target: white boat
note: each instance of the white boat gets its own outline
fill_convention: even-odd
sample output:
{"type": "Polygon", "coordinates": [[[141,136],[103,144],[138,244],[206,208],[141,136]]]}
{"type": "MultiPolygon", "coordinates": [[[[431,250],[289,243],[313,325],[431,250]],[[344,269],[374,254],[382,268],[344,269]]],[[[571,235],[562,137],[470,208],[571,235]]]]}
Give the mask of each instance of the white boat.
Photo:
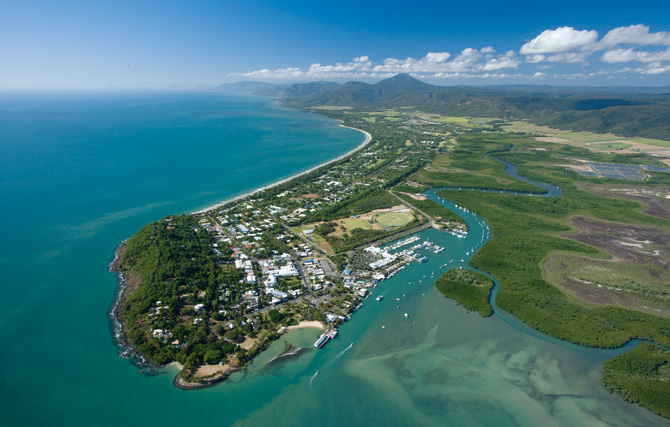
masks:
{"type": "Polygon", "coordinates": [[[409,318],[409,315],[406,313],[404,314],[405,318],[409,318]]]}

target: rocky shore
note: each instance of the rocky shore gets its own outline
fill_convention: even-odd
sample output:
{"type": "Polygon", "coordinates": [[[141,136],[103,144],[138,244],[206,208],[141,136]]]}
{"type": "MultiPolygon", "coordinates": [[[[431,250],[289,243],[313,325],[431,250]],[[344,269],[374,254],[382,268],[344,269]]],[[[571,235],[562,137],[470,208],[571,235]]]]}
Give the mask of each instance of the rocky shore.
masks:
{"type": "Polygon", "coordinates": [[[134,348],[127,338],[126,329],[126,322],[123,316],[122,306],[130,294],[140,286],[141,282],[140,278],[126,272],[121,268],[120,263],[122,256],[126,249],[127,238],[121,242],[116,249],[113,260],[109,263],[109,271],[116,273],[118,286],[117,293],[110,310],[110,318],[111,326],[115,342],[119,348],[119,356],[129,359],[135,365],[143,370],[148,369],[155,372],[161,366],[156,366],[148,361],[136,348],[134,348]]]}

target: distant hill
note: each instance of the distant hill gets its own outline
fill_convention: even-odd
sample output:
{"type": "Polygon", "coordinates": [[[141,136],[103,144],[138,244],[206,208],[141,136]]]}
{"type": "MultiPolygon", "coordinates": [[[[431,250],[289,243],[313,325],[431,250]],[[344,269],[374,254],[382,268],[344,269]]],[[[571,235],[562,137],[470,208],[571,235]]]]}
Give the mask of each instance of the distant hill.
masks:
{"type": "Polygon", "coordinates": [[[405,74],[400,74],[373,84],[361,82],[350,82],[343,84],[325,82],[285,85],[275,85],[257,82],[244,82],[221,86],[247,89],[237,92],[247,91],[255,94],[279,97],[284,105],[299,108],[307,108],[319,106],[346,106],[359,109],[408,107],[431,113],[460,116],[488,117],[506,119],[524,119],[562,129],[584,130],[602,133],[611,132],[624,136],[639,136],[670,140],[670,87],[653,88],[615,87],[599,88],[520,85],[474,87],[470,86],[438,86],[426,83],[405,74]]]}
{"type": "Polygon", "coordinates": [[[251,93],[259,91],[269,90],[274,88],[278,86],[278,85],[263,82],[251,81],[242,81],[234,83],[225,83],[218,86],[211,90],[219,92],[238,93],[251,93]]]}
{"type": "Polygon", "coordinates": [[[271,88],[263,89],[253,92],[257,95],[270,96],[282,98],[297,98],[322,93],[335,89],[341,85],[339,83],[329,82],[310,82],[312,83],[284,85],[276,85],[271,88]]]}

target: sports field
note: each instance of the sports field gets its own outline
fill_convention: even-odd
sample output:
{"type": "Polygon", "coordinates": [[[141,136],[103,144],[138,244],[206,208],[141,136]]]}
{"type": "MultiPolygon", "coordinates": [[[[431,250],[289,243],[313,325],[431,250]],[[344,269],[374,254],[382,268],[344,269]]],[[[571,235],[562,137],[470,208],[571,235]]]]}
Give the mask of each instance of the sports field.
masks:
{"type": "Polygon", "coordinates": [[[385,212],[387,213],[382,213],[375,216],[374,220],[381,225],[387,227],[400,227],[405,225],[409,223],[414,219],[414,215],[410,212],[385,212]]]}

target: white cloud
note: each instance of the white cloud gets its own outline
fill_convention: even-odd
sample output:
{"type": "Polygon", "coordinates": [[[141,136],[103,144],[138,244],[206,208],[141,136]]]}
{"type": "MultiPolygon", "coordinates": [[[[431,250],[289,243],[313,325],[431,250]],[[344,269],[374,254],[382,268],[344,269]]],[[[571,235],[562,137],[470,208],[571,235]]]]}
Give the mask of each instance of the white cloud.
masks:
{"type": "Polygon", "coordinates": [[[438,75],[494,71],[511,68],[517,68],[520,62],[513,50],[501,55],[495,55],[495,50],[491,47],[486,47],[480,50],[472,48],[463,49],[454,59],[449,52],[428,52],[425,57],[418,60],[410,57],[404,59],[390,58],[385,59],[381,64],[375,64],[366,56],[357,57],[347,63],[337,63],[333,65],[312,64],[305,70],[298,68],[263,69],[242,74],[244,78],[261,79],[305,79],[328,78],[362,78],[390,76],[399,73],[411,73],[429,78],[438,75]]]}
{"type": "Polygon", "coordinates": [[[648,64],[646,68],[645,68],[635,70],[641,74],[651,75],[662,74],[670,71],[670,65],[663,65],[658,62],[654,63],[648,64]]]}
{"type": "Polygon", "coordinates": [[[595,42],[598,36],[597,32],[593,30],[575,30],[573,27],[560,27],[555,30],[546,30],[529,42],[524,44],[521,48],[520,53],[525,55],[536,54],[551,54],[565,52],[578,48],[586,46],[595,42]]]}
{"type": "Polygon", "coordinates": [[[530,55],[526,57],[526,62],[531,63],[537,63],[541,62],[546,59],[546,56],[545,55],[537,54],[533,54],[535,55],[530,55]]]}
{"type": "Polygon", "coordinates": [[[508,68],[515,68],[519,65],[520,61],[514,58],[504,57],[506,58],[493,58],[488,61],[483,65],[481,69],[487,71],[491,71],[508,68]]]}
{"type": "Polygon", "coordinates": [[[670,61],[670,48],[663,51],[652,52],[635,50],[631,48],[626,49],[616,49],[608,51],[603,54],[602,60],[608,63],[641,62],[646,63],[664,61],[670,61]]]}
{"type": "Polygon", "coordinates": [[[602,39],[601,44],[608,47],[612,47],[621,44],[630,44],[642,46],[655,45],[670,45],[670,32],[663,32],[649,33],[650,27],[641,24],[624,27],[618,27],[608,32],[602,39]]]}
{"type": "Polygon", "coordinates": [[[587,56],[591,54],[588,52],[565,52],[551,55],[547,57],[547,61],[553,62],[570,63],[576,63],[583,62],[587,56]]]}
{"type": "Polygon", "coordinates": [[[532,40],[524,44],[519,51],[496,52],[493,46],[487,46],[480,49],[466,48],[457,53],[443,51],[429,52],[419,59],[390,57],[378,62],[365,55],[356,57],[348,62],[330,64],[314,63],[306,67],[293,67],[257,70],[233,76],[261,80],[318,80],[323,79],[348,80],[373,79],[389,77],[399,73],[407,73],[419,78],[516,78],[520,79],[547,78],[591,78],[598,69],[597,75],[620,76],[629,73],[644,75],[667,73],[670,66],[670,48],[658,47],[670,45],[670,32],[650,32],[650,27],[640,24],[611,29],[600,41],[596,30],[578,30],[569,26],[543,31],[532,40]],[[606,64],[636,63],[641,66],[626,68],[622,71],[622,66],[601,67],[606,64]],[[543,71],[551,68],[562,74],[547,75],[543,71]],[[507,74],[509,70],[521,69],[520,74],[507,74]],[[570,69],[577,63],[580,70],[570,69]]]}
{"type": "Polygon", "coordinates": [[[434,63],[441,63],[446,61],[451,55],[447,52],[433,53],[435,52],[429,52],[426,56],[425,58],[427,62],[434,63]]]}

